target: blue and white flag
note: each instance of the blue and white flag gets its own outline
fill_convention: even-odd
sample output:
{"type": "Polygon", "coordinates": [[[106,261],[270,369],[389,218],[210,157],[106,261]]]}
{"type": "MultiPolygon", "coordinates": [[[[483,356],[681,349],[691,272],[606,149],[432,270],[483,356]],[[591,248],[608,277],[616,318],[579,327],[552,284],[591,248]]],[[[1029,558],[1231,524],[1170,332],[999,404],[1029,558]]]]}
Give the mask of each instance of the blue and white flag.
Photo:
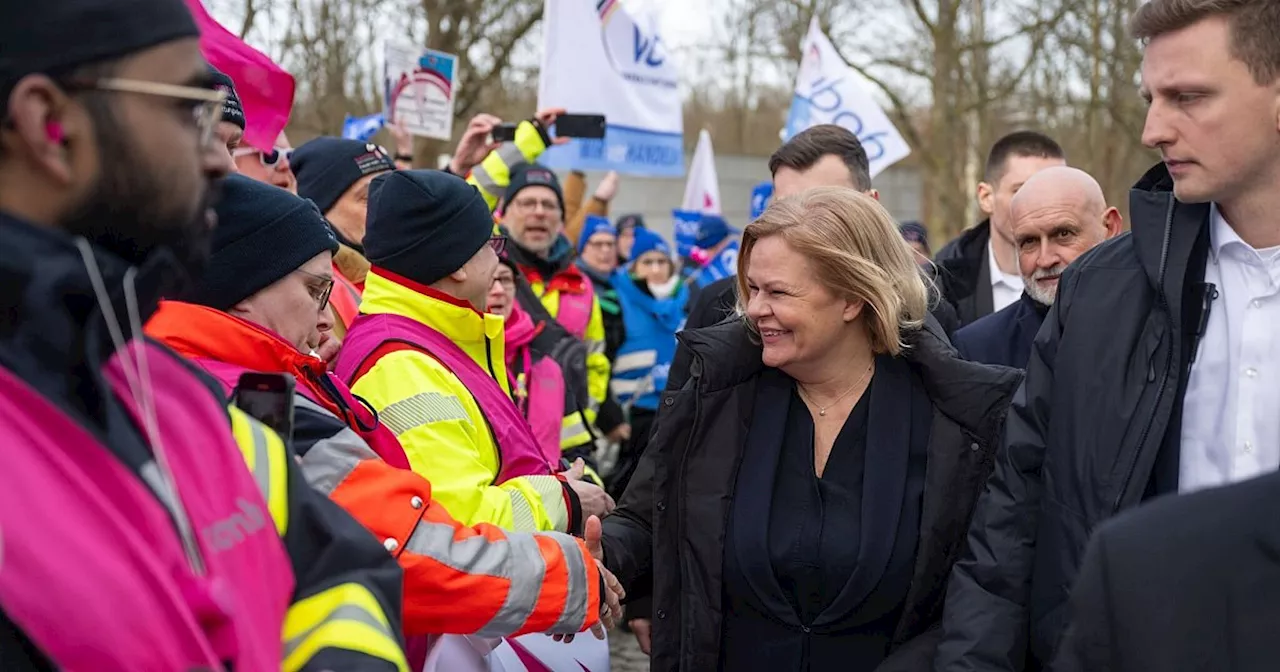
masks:
{"type": "Polygon", "coordinates": [[[814,125],[833,123],[847,128],[859,138],[867,153],[872,177],[910,154],[910,148],[881,108],[856,78],[853,70],[843,61],[815,18],[802,46],[803,56],[785,132],[786,139],[814,125]]]}
{"type": "Polygon", "coordinates": [[[701,231],[702,210],[693,210],[675,209],[673,213],[673,236],[676,246],[677,254],[683,259],[691,256],[695,248],[701,231]]]}
{"type": "Polygon", "coordinates": [[[774,188],[772,182],[766,180],[753,188],[750,206],[750,219],[753,221],[758,218],[766,210],[772,199],[774,188]]]}
{"type": "Polygon", "coordinates": [[[347,115],[344,121],[342,134],[343,138],[357,140],[361,142],[368,142],[384,125],[384,116],[381,112],[363,117],[354,117],[347,115]]]}
{"type": "Polygon", "coordinates": [[[559,107],[575,113],[603,114],[607,118],[605,139],[578,139],[566,145],[553,147],[541,156],[540,162],[558,169],[613,170],[626,174],[661,177],[679,177],[685,174],[684,159],[682,102],[678,86],[678,72],[656,28],[657,17],[651,13],[632,15],[619,0],[545,0],[543,52],[539,85],[538,108],[559,107]]]}

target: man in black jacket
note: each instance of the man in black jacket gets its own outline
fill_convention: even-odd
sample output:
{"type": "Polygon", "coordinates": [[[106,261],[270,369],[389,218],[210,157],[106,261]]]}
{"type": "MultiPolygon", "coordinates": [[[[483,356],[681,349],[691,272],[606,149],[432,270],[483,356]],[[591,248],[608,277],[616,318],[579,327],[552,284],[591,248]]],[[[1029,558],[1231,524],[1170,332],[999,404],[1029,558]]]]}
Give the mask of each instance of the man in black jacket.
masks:
{"type": "Polygon", "coordinates": [[[973,361],[1022,369],[1026,367],[1033,340],[1055,298],[1060,276],[1072,261],[1105,240],[1120,234],[1123,224],[1122,217],[1116,208],[1107,206],[1102,189],[1088,173],[1075,168],[1062,166],[1043,169],[1029,180],[1011,202],[1010,213],[1020,269],[1026,288],[1018,301],[957,331],[951,340],[963,358],[973,361]]]}
{"type": "Polygon", "coordinates": [[[987,161],[983,181],[977,187],[979,205],[987,218],[946,245],[935,257],[938,279],[944,299],[954,307],[961,327],[1015,303],[1023,289],[1012,232],[1009,206],[1014,195],[1033,174],[1047,167],[1066,165],[1063,150],[1054,140],[1040,133],[1021,131],[1003,137],[993,145],[987,161]]]}
{"type": "Polygon", "coordinates": [[[1065,605],[1090,531],[1103,521],[1154,496],[1232,482],[1276,470],[1280,462],[1280,421],[1273,374],[1280,372],[1280,341],[1272,336],[1280,317],[1280,259],[1271,248],[1280,247],[1280,120],[1280,41],[1280,5],[1271,0],[1241,0],[1228,6],[1208,0],[1153,0],[1137,10],[1132,29],[1146,44],[1142,68],[1143,90],[1151,102],[1142,141],[1162,154],[1165,161],[1142,178],[1131,194],[1132,233],[1104,243],[1076,261],[1061,278],[1057,299],[1033,345],[1025,382],[1008,416],[1007,442],[973,518],[967,554],[957,565],[950,584],[937,670],[1017,670],[1025,667],[1028,649],[1035,664],[1051,660],[1065,621],[1065,605]]]}
{"type": "Polygon", "coordinates": [[[1103,524],[1092,538],[1071,598],[1071,619],[1053,668],[1057,672],[1192,672],[1200,670],[1232,670],[1236,672],[1275,671],[1280,652],[1276,637],[1280,627],[1280,521],[1270,513],[1280,508],[1280,474],[1272,474],[1243,483],[1180,497],[1165,498],[1103,524]]]}

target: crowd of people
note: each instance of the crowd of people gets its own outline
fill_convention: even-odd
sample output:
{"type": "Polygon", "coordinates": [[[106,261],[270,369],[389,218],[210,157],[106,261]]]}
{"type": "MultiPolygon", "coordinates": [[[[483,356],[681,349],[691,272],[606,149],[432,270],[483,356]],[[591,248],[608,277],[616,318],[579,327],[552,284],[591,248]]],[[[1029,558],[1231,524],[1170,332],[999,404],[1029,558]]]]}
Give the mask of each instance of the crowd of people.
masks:
{"type": "Polygon", "coordinates": [[[494,115],[472,118],[444,170],[414,170],[411,137],[396,128],[396,153],[363,141],[321,136],[294,148],[282,132],[270,151],[241,145],[247,121],[231,78],[207,65],[183,0],[54,0],[0,9],[0,297],[0,434],[9,459],[0,474],[0,670],[486,670],[496,646],[545,633],[565,648],[620,625],[632,631],[656,670],[1100,671],[1272,670],[1280,658],[1280,537],[1268,510],[1280,501],[1280,398],[1266,380],[1280,369],[1280,224],[1280,6],[1270,0],[1148,0],[1131,19],[1144,45],[1141,92],[1150,104],[1142,139],[1162,160],[1133,187],[1128,218],[1050,136],[1024,129],[993,144],[976,195],[985,219],[933,254],[928,229],[884,210],[859,138],[839,125],[817,125],[790,138],[768,160],[774,194],[765,212],[742,228],[706,213],[684,253],[639,215],[609,216],[621,179],[610,173],[589,196],[582,172],[561,176],[540,163],[562,110],[546,109],[518,122],[513,142],[493,142],[494,115]]]}

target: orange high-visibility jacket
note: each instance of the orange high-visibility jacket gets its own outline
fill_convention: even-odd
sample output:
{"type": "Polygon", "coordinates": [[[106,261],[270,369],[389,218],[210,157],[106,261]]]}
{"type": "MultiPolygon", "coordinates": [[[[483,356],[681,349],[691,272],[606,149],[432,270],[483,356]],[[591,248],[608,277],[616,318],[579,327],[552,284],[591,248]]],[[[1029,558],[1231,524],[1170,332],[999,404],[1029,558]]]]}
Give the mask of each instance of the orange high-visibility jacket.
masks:
{"type": "Polygon", "coordinates": [[[406,635],[467,634],[495,637],[539,632],[578,633],[598,623],[602,582],[597,566],[582,541],[561,533],[516,533],[486,524],[465,526],[432,498],[431,484],[409,468],[394,434],[377,425],[376,419],[319,360],[301,353],[271,331],[220,311],[185,303],[164,302],[145,330],[202,367],[231,391],[244,371],[291,373],[297,379],[294,444],[308,482],[343,507],[378,538],[404,569],[404,625],[406,635]],[[382,458],[404,462],[403,469],[382,458]]]}

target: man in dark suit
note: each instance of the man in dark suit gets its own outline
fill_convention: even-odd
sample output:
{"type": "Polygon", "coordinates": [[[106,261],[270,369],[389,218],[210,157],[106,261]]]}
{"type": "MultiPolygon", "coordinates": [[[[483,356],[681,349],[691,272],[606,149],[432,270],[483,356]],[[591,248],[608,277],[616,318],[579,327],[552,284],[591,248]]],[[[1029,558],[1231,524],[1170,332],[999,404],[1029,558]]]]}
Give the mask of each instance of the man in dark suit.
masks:
{"type": "Polygon", "coordinates": [[[987,218],[943,247],[935,257],[939,284],[944,298],[954,307],[961,327],[1017,302],[1022,289],[1010,223],[1009,209],[1011,200],[1032,175],[1047,167],[1066,165],[1064,151],[1054,140],[1042,134],[1030,131],[1019,131],[1003,137],[993,145],[986,164],[983,181],[977,185],[978,204],[987,218]]]}
{"type": "Polygon", "coordinates": [[[1023,294],[1016,302],[957,331],[953,337],[953,344],[964,358],[982,363],[1026,368],[1032,343],[1056,295],[1058,278],[1072,261],[1105,240],[1119,234],[1124,224],[1117,208],[1107,206],[1101,187],[1090,175],[1078,169],[1061,166],[1043,169],[1031,177],[1011,201],[1009,212],[1019,268],[1024,285],[1023,294]]]}
{"type": "Polygon", "coordinates": [[[1280,667],[1280,516],[1280,474],[1269,474],[1244,483],[1156,501],[1100,525],[1090,542],[1071,600],[1071,616],[1054,664],[1053,672],[1273,672],[1280,667]]]}

